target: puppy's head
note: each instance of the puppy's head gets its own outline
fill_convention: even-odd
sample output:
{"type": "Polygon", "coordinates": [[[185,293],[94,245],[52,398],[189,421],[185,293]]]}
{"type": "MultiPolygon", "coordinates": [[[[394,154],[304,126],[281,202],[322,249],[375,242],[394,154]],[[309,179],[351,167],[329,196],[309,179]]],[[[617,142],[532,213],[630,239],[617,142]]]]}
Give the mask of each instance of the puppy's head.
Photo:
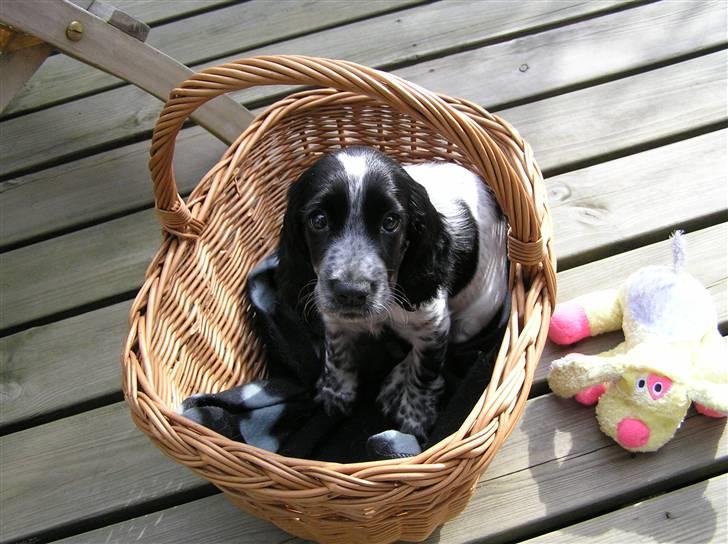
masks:
{"type": "Polygon", "coordinates": [[[297,305],[305,294],[306,285],[312,286],[317,308],[325,317],[343,320],[377,320],[383,318],[392,302],[418,304],[418,300],[409,300],[410,295],[420,299],[423,284],[422,276],[427,274],[435,253],[429,247],[437,236],[444,233],[441,219],[428,199],[425,189],[414,181],[399,164],[373,149],[354,147],[323,157],[302,175],[290,188],[280,247],[280,273],[297,305]]]}

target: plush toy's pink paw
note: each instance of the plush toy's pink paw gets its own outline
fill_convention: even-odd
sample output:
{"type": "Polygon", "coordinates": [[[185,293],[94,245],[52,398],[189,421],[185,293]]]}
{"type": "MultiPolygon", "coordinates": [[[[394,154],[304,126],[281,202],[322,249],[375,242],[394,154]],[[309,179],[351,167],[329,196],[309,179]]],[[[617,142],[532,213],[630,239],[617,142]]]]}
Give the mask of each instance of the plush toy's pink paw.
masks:
{"type": "Polygon", "coordinates": [[[706,407],[700,404],[695,403],[695,407],[698,412],[703,415],[714,418],[723,418],[728,416],[726,414],[706,407]]]}
{"type": "Polygon", "coordinates": [[[591,335],[589,323],[584,308],[578,304],[573,302],[566,302],[557,306],[551,319],[549,331],[549,337],[555,344],[564,345],[572,344],[591,335]]]}
{"type": "Polygon", "coordinates": [[[602,394],[605,392],[605,388],[604,384],[597,384],[599,385],[592,386],[582,390],[573,397],[578,402],[586,406],[591,406],[597,403],[602,394]]]}

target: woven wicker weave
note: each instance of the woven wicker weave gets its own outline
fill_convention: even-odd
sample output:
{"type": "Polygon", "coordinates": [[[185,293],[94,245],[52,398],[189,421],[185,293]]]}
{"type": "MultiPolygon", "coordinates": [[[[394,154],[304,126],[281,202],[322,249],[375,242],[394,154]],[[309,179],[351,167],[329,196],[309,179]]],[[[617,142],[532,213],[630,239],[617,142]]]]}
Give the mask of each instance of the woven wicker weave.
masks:
{"type": "Polygon", "coordinates": [[[173,90],[154,130],[150,163],[159,218],[166,235],[130,312],[130,332],[123,356],[123,387],[135,423],[169,456],[216,484],[238,506],[302,538],[344,544],[423,540],[438,526],[464,509],[477,481],[519,419],[545,339],[555,293],[555,272],[550,221],[541,174],[528,146],[508,123],[467,101],[431,93],[400,78],[348,62],[293,56],[247,58],[203,71],[173,90]],[[275,248],[283,214],[287,186],[325,151],[349,145],[370,145],[403,162],[452,160],[480,173],[489,183],[509,221],[509,257],[511,261],[512,313],[490,384],[458,431],[415,458],[344,465],[287,458],[225,438],[176,414],[175,407],[189,394],[221,391],[265,375],[264,351],[253,330],[244,284],[249,270],[275,248]],[[203,179],[185,203],[178,194],[172,167],[175,137],[190,113],[209,99],[232,90],[271,84],[304,85],[324,88],[296,93],[272,105],[247,129],[203,179]]]}

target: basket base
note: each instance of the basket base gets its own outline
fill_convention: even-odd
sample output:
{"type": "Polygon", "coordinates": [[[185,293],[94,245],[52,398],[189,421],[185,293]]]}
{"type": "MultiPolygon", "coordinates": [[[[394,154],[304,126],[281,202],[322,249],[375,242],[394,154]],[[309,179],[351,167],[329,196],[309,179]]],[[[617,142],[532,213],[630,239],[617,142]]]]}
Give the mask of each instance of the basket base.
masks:
{"type": "Polygon", "coordinates": [[[250,499],[224,489],[224,494],[234,505],[251,515],[264,519],[293,536],[309,541],[314,541],[323,544],[388,544],[399,541],[416,543],[424,541],[443,524],[461,514],[465,509],[475,490],[477,480],[465,488],[458,497],[450,496],[437,507],[424,512],[420,511],[409,515],[405,512],[380,520],[372,519],[370,523],[342,518],[334,520],[315,518],[296,517],[290,510],[279,506],[280,515],[271,514],[271,507],[267,505],[265,510],[250,503],[250,499]]]}

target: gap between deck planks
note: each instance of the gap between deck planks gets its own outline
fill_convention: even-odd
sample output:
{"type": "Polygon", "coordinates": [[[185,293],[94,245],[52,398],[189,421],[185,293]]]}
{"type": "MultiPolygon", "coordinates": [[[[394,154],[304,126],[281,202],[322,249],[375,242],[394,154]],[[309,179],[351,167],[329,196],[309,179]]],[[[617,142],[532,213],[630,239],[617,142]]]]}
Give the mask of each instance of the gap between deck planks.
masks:
{"type": "MultiPolygon", "coordinates": [[[[308,2],[289,2],[285,11],[273,7],[269,0],[250,0],[246,2],[223,6],[206,12],[156,27],[149,34],[146,43],[186,65],[193,65],[242,50],[323,30],[329,27],[349,23],[364,18],[376,16],[395,9],[401,9],[421,3],[425,0],[375,0],[371,2],[349,2],[345,0],[312,0],[308,2]]],[[[56,55],[45,63],[3,113],[4,117],[11,117],[117,87],[128,86],[126,82],[65,55],[56,55]]]]}
{"type": "Polygon", "coordinates": [[[728,475],[724,474],[669,493],[664,494],[601,516],[527,541],[522,544],[580,544],[588,540],[592,544],[615,542],[636,542],[657,544],[687,542],[697,544],[728,541],[728,475]]]}
{"type": "MultiPolygon", "coordinates": [[[[137,88],[124,87],[3,122],[3,129],[16,136],[11,146],[0,141],[0,151],[6,158],[0,166],[0,175],[4,178],[77,156],[147,136],[160,110],[160,103],[137,88]],[[57,139],[41,139],[36,136],[44,133],[48,123],[57,128],[57,139]],[[38,163],[38,156],[43,157],[43,163],[38,163]]],[[[414,39],[418,49],[426,46],[438,50],[453,44],[452,26],[458,24],[478,36],[503,35],[503,30],[497,24],[507,24],[508,17],[492,18],[489,12],[478,9],[464,11],[455,2],[444,2],[412,10],[411,33],[398,28],[397,18],[405,23],[405,18],[396,14],[386,16],[386,24],[374,19],[317,33],[314,39],[308,36],[275,44],[246,54],[280,54],[285,53],[333,56],[363,63],[373,67],[400,63],[408,57],[413,63],[418,57],[408,52],[414,39]]],[[[290,88],[286,87],[265,87],[231,94],[235,98],[251,106],[290,88]]],[[[530,16],[513,30],[529,31],[534,22],[530,16]]],[[[521,6],[551,6],[551,4],[538,2],[517,4],[521,6]]],[[[470,97],[481,103],[489,103],[477,97],[470,97]]],[[[706,29],[706,35],[716,35],[710,29],[706,29]]],[[[559,16],[564,16],[560,10],[556,10],[559,16]]],[[[458,33],[457,39],[465,39],[458,33]]]]}
{"type": "MultiPolygon", "coordinates": [[[[718,38],[713,31],[701,35],[701,42],[684,43],[673,36],[681,36],[682,12],[666,10],[664,2],[639,8],[644,18],[626,17],[633,12],[620,12],[605,18],[590,20],[569,27],[570,40],[564,41],[562,28],[452,56],[451,64],[440,60],[419,64],[395,73],[422,85],[473,99],[487,107],[510,100],[522,100],[527,96],[581,84],[591,79],[604,77],[611,72],[630,70],[641,64],[659,61],[674,55],[713,43],[718,38]],[[594,61],[574,63],[572,70],[566,70],[553,59],[586,57],[589,40],[599,42],[597,49],[609,46],[611,54],[598,56],[594,61]],[[652,47],[643,47],[635,51],[631,44],[632,33],[639,33],[646,23],[654,27],[652,47]],[[462,65],[491,75],[487,89],[474,78],[456,77],[462,65]],[[515,68],[527,60],[529,68],[525,74],[515,68]]],[[[149,143],[144,141],[68,163],[0,184],[0,216],[4,216],[2,245],[13,245],[67,230],[150,205],[152,201],[146,157],[149,143]],[[32,203],[34,214],[26,213],[28,201],[32,203]]],[[[222,153],[224,146],[198,128],[183,130],[178,139],[176,165],[183,191],[190,191],[193,181],[200,179],[222,153]]]]}
{"type": "MultiPolygon", "coordinates": [[[[725,147],[728,131],[720,131],[633,156],[627,157],[549,179],[547,186],[556,230],[557,254],[570,256],[577,261],[582,253],[592,253],[610,237],[627,237],[627,229],[620,230],[613,227],[640,218],[634,225],[627,225],[633,237],[639,238],[647,233],[664,231],[725,199],[724,177],[721,169],[726,159],[719,150],[725,147]],[[613,220],[584,226],[585,202],[602,210],[611,210],[613,220]],[[652,195],[662,195],[653,205],[653,213],[644,218],[635,207],[652,195]],[[689,189],[692,185],[680,183],[688,177],[703,190],[674,193],[677,188],[689,189]],[[704,157],[698,168],[689,158],[695,156],[704,157]],[[572,191],[572,197],[564,199],[565,190],[572,191]]],[[[123,302],[61,321],[14,334],[0,340],[0,367],[3,373],[6,394],[0,402],[0,428],[63,410],[72,410],[74,404],[115,394],[119,392],[118,357],[127,325],[126,319],[129,303],[123,302]],[[69,384],[62,387],[53,386],[60,383],[69,384]]],[[[728,260],[723,240],[728,239],[728,231],[723,224],[691,235],[688,259],[691,269],[703,284],[711,287],[722,323],[728,319],[725,294],[727,272],[723,263],[728,260]]],[[[601,288],[614,285],[627,275],[618,268],[606,267],[607,260],[559,273],[559,300],[565,300],[584,290],[582,276],[585,272],[601,288]]],[[[664,243],[627,254],[633,268],[653,262],[669,263],[670,253],[664,243]]],[[[603,350],[605,340],[601,338],[585,342],[585,349],[603,350]]],[[[559,350],[547,343],[546,354],[555,357],[559,350]]],[[[543,380],[542,366],[537,372],[536,386],[543,380]]],[[[80,243],[80,254],[89,249],[85,243],[80,243]]],[[[147,225],[150,233],[155,230],[153,225],[147,225]]]]}
{"type": "MultiPolygon", "coordinates": [[[[0,446],[6,461],[1,468],[4,485],[0,491],[0,509],[8,521],[4,523],[3,540],[28,535],[30,515],[38,531],[128,508],[142,508],[146,502],[200,487],[205,484],[171,461],[153,453],[155,449],[133,425],[124,404],[117,403],[0,438],[0,446]],[[79,497],[72,504],[62,500],[63,496],[79,497]]],[[[597,429],[592,409],[584,409],[571,402],[562,402],[548,395],[528,401],[539,406],[528,408],[521,425],[528,425],[528,432],[516,430],[506,443],[507,453],[499,454],[485,477],[491,479],[549,462],[548,454],[556,453],[555,459],[579,457],[611,444],[597,429]],[[579,437],[570,451],[564,440],[572,434],[579,437]],[[543,436],[555,440],[554,452],[543,444],[543,436]],[[555,435],[531,436],[534,432],[546,434],[550,428],[555,435]],[[540,446],[527,447],[531,440],[540,446]]],[[[563,296],[572,297],[594,289],[594,282],[615,282],[638,266],[669,259],[669,242],[665,241],[584,266],[568,273],[571,277],[565,280],[563,296]]],[[[728,282],[718,260],[702,258],[715,252],[717,242],[728,235],[728,223],[687,235],[688,243],[697,258],[688,266],[702,281],[718,283],[712,292],[724,300],[728,292],[728,282]]],[[[723,426],[717,421],[701,428],[710,435],[723,426]]],[[[56,377],[58,383],[80,377],[79,387],[83,385],[83,375],[56,377]]],[[[74,372],[78,372],[89,365],[78,365],[74,372]]],[[[543,358],[541,366],[547,365],[551,359],[543,358]]]]}
{"type": "MultiPolygon", "coordinates": [[[[564,168],[568,162],[619,153],[629,154],[629,146],[641,146],[658,136],[663,138],[712,123],[724,122],[726,117],[724,93],[726,74],[720,74],[725,65],[726,51],[618,81],[510,109],[503,113],[532,145],[542,169],[564,168]],[[640,123],[625,123],[625,119],[639,119],[640,123]],[[676,109],[682,109],[685,115],[674,116],[676,109]],[[594,104],[599,104],[599,111],[595,111],[594,104]]],[[[143,271],[160,239],[152,210],[138,213],[6,253],[0,261],[0,278],[6,291],[5,312],[0,318],[0,329],[7,329],[99,300],[130,292],[140,284],[143,271]],[[67,270],[47,267],[50,262],[67,262],[67,270]]],[[[680,209],[680,203],[667,199],[659,201],[675,211],[685,220],[710,217],[713,223],[725,216],[725,198],[707,201],[708,212],[680,209]]],[[[620,225],[619,208],[610,216],[604,208],[594,207],[575,217],[582,228],[595,224],[614,228],[620,225]]],[[[572,257],[567,252],[559,251],[559,259],[572,257]]],[[[678,184],[670,193],[681,190],[678,184]]],[[[669,220],[670,215],[661,215],[663,220],[669,220]]]]}
{"type": "Polygon", "coordinates": [[[198,13],[217,9],[239,0],[185,0],[181,2],[177,0],[113,0],[112,5],[116,8],[139,20],[153,27],[172,19],[177,19],[190,16],[198,13]]]}
{"type": "MultiPolygon", "coordinates": [[[[286,10],[274,9],[268,0],[251,0],[243,4],[229,7],[156,28],[149,36],[148,43],[184,64],[198,68],[214,59],[214,63],[235,57],[250,56],[253,49],[319,30],[369,17],[374,20],[347,26],[344,30],[358,46],[373,47],[364,40],[368,34],[376,42],[400,41],[399,50],[391,60],[401,62],[432,54],[447,46],[461,47],[497,36],[519,31],[537,20],[539,25],[596,12],[624,4],[624,0],[601,0],[591,5],[581,2],[567,4],[551,2],[526,3],[516,7],[508,1],[490,2],[486,11],[471,0],[452,5],[445,2],[409,9],[424,0],[392,0],[373,2],[352,2],[324,0],[289,3],[286,10]],[[214,35],[214,39],[200,42],[200,35],[214,35]],[[453,36],[452,28],[458,28],[459,36],[453,36]],[[396,9],[401,10],[392,14],[380,15],[396,9]],[[387,36],[393,29],[397,35],[387,36]]],[[[101,72],[60,57],[42,67],[30,83],[29,91],[18,97],[9,110],[15,114],[87,94],[94,94],[122,82],[101,72]]],[[[325,39],[327,50],[335,49],[330,36],[325,39]]],[[[311,38],[298,38],[293,43],[310,42],[311,38]]]]}

